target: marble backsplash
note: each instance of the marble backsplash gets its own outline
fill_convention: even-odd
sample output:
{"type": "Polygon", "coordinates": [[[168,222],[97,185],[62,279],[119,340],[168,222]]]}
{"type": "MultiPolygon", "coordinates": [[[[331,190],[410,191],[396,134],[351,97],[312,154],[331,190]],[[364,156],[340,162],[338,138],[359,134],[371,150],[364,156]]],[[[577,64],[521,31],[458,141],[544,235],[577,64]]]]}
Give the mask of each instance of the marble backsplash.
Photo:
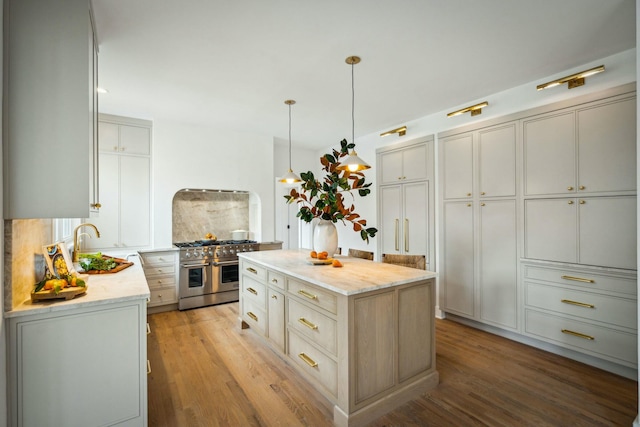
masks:
{"type": "Polygon", "coordinates": [[[249,230],[250,222],[249,193],[241,192],[206,190],[181,190],[174,195],[172,206],[172,243],[205,239],[206,233],[212,233],[220,240],[231,239],[231,231],[238,230],[249,230]]]}
{"type": "Polygon", "coordinates": [[[44,245],[51,243],[52,231],[52,219],[27,219],[25,220],[4,220],[4,261],[5,265],[3,282],[4,294],[4,311],[9,311],[29,298],[33,287],[45,274],[45,261],[41,251],[44,245]]]}

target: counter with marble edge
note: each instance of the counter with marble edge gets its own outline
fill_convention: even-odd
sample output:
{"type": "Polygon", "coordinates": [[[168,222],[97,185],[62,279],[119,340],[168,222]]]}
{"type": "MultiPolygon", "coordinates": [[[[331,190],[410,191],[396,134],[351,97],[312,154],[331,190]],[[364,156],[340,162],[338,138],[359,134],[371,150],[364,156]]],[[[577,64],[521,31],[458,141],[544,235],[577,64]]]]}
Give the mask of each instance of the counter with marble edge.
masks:
{"type": "Polygon", "coordinates": [[[140,261],[135,258],[130,260],[135,264],[116,273],[108,274],[95,274],[87,275],[87,292],[70,300],[50,300],[33,302],[29,298],[11,310],[4,313],[4,317],[7,318],[77,309],[133,300],[148,299],[151,295],[140,261]]]}
{"type": "Polygon", "coordinates": [[[238,254],[239,257],[263,266],[346,296],[392,287],[427,279],[434,278],[438,275],[434,272],[410,268],[384,263],[345,256],[334,256],[342,263],[344,267],[334,267],[330,265],[314,265],[310,263],[310,251],[305,249],[297,250],[280,250],[243,253],[238,254]]]}

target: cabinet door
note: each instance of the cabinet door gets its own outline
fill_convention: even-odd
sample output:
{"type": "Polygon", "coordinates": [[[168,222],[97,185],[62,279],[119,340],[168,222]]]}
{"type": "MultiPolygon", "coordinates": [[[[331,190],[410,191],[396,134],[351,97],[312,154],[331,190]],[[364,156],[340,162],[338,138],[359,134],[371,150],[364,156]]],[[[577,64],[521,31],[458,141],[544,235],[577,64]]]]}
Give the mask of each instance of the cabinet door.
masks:
{"type": "Polygon", "coordinates": [[[421,144],[416,146],[405,148],[407,149],[402,150],[403,166],[403,180],[423,180],[428,178],[427,171],[427,144],[421,144]]]}
{"type": "Polygon", "coordinates": [[[579,262],[583,264],[631,269],[637,269],[636,220],[636,196],[626,196],[624,197],[598,197],[579,199],[579,255],[579,262]]]}
{"type": "Polygon", "coordinates": [[[576,204],[574,198],[568,199],[538,199],[525,201],[525,257],[529,258],[563,262],[578,262],[577,253],[577,237],[576,204]]]}
{"type": "Polygon", "coordinates": [[[150,242],[150,161],[149,157],[120,156],[120,242],[122,247],[133,247],[148,246],[150,242]]]}
{"type": "Polygon", "coordinates": [[[428,182],[420,182],[418,183],[409,183],[403,185],[403,192],[404,216],[401,228],[403,233],[401,239],[403,245],[401,252],[409,254],[424,254],[429,260],[428,249],[429,236],[428,229],[429,208],[428,203],[429,198],[428,189],[428,182]]]}
{"type": "Polygon", "coordinates": [[[480,231],[479,236],[480,242],[479,260],[480,318],[491,323],[511,328],[517,328],[517,289],[516,204],[515,200],[483,201],[480,206],[480,231]]]}
{"type": "Polygon", "coordinates": [[[516,192],[516,133],[515,122],[506,126],[486,130],[479,132],[478,139],[479,174],[479,186],[480,196],[494,197],[497,196],[515,196],[516,192]]]}
{"type": "Polygon", "coordinates": [[[102,152],[109,152],[114,153],[119,151],[119,127],[117,124],[105,122],[100,122],[98,127],[99,133],[99,150],[102,152]]]}
{"type": "Polygon", "coordinates": [[[474,316],[474,250],[473,227],[473,208],[471,202],[445,202],[444,207],[444,251],[445,309],[469,316],[474,316]]]}
{"type": "Polygon", "coordinates": [[[270,288],[268,291],[268,337],[278,348],[278,349],[284,353],[285,349],[285,302],[283,294],[270,288]]]}
{"type": "Polygon", "coordinates": [[[578,181],[580,191],[594,192],[630,190],[636,190],[636,100],[634,98],[612,103],[610,103],[578,111],[578,162],[579,168],[578,181]]]}
{"type": "Polygon", "coordinates": [[[383,254],[396,254],[401,253],[402,249],[402,206],[402,185],[390,186],[380,187],[380,205],[381,217],[380,226],[381,250],[383,254]]]}
{"type": "Polygon", "coordinates": [[[467,198],[472,196],[473,158],[473,138],[471,134],[464,134],[464,135],[452,137],[443,141],[442,147],[444,155],[444,199],[461,198],[467,198]]]}
{"type": "Polygon", "coordinates": [[[403,174],[402,163],[403,155],[401,150],[397,150],[380,154],[380,164],[381,184],[396,183],[402,179],[403,174]]]}
{"type": "Polygon", "coordinates": [[[120,152],[127,154],[133,154],[150,155],[150,129],[146,127],[124,125],[120,125],[120,152]]]}
{"type": "Polygon", "coordinates": [[[90,220],[97,227],[100,232],[101,238],[96,238],[92,233],[90,238],[83,235],[81,246],[83,249],[92,250],[117,247],[120,241],[119,202],[119,155],[102,153],[99,156],[100,170],[99,168],[100,196],[102,206],[98,215],[90,220]]]}
{"type": "Polygon", "coordinates": [[[575,146],[575,124],[573,112],[568,112],[527,120],[523,123],[524,159],[524,182],[526,195],[563,194],[575,192],[576,159],[575,146]]]}

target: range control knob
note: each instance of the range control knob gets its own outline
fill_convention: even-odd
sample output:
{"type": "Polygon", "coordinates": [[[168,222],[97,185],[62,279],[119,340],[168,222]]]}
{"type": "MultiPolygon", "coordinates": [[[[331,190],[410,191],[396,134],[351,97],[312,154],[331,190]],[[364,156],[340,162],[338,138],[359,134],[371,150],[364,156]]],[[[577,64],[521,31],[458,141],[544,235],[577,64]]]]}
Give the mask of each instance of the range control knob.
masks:
{"type": "Polygon", "coordinates": [[[192,256],[191,253],[192,252],[186,252],[185,255],[186,258],[190,258],[192,256]]]}

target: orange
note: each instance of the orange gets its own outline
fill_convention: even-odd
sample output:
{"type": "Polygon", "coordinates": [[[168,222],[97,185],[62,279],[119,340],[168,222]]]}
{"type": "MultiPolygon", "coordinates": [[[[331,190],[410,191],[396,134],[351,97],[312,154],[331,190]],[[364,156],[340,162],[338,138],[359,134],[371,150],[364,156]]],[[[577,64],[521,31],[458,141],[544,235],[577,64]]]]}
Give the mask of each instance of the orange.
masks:
{"type": "Polygon", "coordinates": [[[344,265],[337,259],[333,259],[332,264],[333,267],[341,267],[344,265]]]}
{"type": "Polygon", "coordinates": [[[318,256],[317,252],[315,251],[311,251],[310,253],[310,257],[313,258],[317,258],[318,256]]]}
{"type": "Polygon", "coordinates": [[[317,254],[317,258],[321,260],[326,260],[328,257],[328,253],[325,251],[324,251],[317,254]]]}

